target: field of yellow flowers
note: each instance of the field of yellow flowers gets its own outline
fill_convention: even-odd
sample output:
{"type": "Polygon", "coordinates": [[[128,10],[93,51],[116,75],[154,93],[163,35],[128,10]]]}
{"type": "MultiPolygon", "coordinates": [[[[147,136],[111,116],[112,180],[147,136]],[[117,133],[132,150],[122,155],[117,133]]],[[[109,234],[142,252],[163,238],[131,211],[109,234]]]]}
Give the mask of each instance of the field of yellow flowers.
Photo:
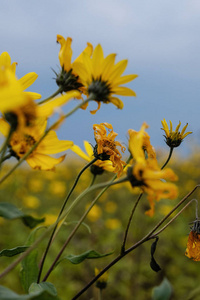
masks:
{"type": "MultiPolygon", "coordinates": [[[[163,278],[167,278],[172,290],[172,299],[200,299],[199,279],[199,263],[194,262],[184,255],[186,248],[190,227],[189,223],[195,220],[195,203],[192,204],[160,235],[155,254],[155,258],[161,269],[157,274],[150,267],[152,241],[147,242],[124,258],[109,271],[107,285],[103,292],[103,299],[137,299],[142,300],[151,299],[152,292],[155,287],[161,284],[163,278]]],[[[93,260],[87,259],[79,264],[73,264],[69,259],[63,259],[49,277],[49,282],[54,282],[61,299],[70,299],[89,282],[94,275],[95,268],[101,269],[110,262],[119,251],[128,217],[139,192],[137,189],[132,190],[130,184],[126,182],[118,188],[118,185],[112,187],[103,195],[92,209],[65,251],[62,257],[69,257],[69,255],[78,255],[91,249],[103,254],[108,253],[108,256],[93,260]]],[[[7,249],[25,245],[29,235],[34,231],[37,237],[37,231],[43,232],[44,228],[55,222],[64,198],[71,186],[77,174],[84,165],[84,161],[73,158],[57,168],[56,172],[41,172],[36,170],[32,172],[26,167],[22,167],[15,171],[2,185],[0,196],[3,201],[15,204],[19,208],[23,208],[23,212],[38,218],[45,218],[44,222],[39,224],[36,231],[24,226],[20,219],[10,221],[0,218],[1,234],[0,249],[7,249]]],[[[198,166],[200,158],[199,148],[186,158],[175,155],[170,162],[179,178],[180,186],[179,198],[175,200],[162,200],[156,204],[154,218],[148,216],[144,214],[148,207],[148,202],[145,197],[141,200],[130,229],[127,245],[132,244],[142,237],[184,196],[195,186],[199,183],[200,173],[198,166]]],[[[83,199],[72,211],[58,235],[52,246],[44,268],[48,268],[76,223],[91,202],[96,191],[83,199]]],[[[19,293],[23,293],[18,274],[22,266],[18,265],[13,272],[1,279],[1,284],[19,293]]],[[[91,175],[88,169],[80,179],[80,183],[75,190],[69,205],[80,192],[79,188],[84,189],[89,184],[91,175]]],[[[98,299],[98,290],[94,285],[79,299],[98,299]]],[[[4,258],[1,262],[1,269],[6,268],[14,258],[4,258]]],[[[46,241],[41,243],[39,253],[41,257],[46,245],[46,241]]],[[[200,193],[198,189],[192,197],[200,200],[200,193]]],[[[165,159],[165,155],[161,150],[158,155],[161,161],[165,159]]],[[[111,177],[110,173],[103,174],[105,181],[111,177]]]]}

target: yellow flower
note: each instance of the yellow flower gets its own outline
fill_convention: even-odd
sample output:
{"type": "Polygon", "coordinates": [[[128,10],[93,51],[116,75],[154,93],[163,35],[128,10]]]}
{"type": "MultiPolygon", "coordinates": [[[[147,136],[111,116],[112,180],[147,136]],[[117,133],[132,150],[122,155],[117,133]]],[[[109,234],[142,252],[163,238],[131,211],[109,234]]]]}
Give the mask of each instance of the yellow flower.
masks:
{"type": "Polygon", "coordinates": [[[149,201],[150,205],[150,209],[145,213],[152,217],[154,213],[155,200],[158,201],[163,198],[172,199],[176,198],[178,194],[177,186],[172,183],[164,181],[168,179],[172,181],[177,180],[177,177],[171,169],[167,168],[163,170],[160,169],[157,162],[155,152],[153,148],[150,143],[150,139],[144,130],[148,127],[145,122],[138,133],[132,130],[129,130],[130,139],[129,140],[129,150],[133,157],[135,162],[133,166],[129,168],[127,173],[130,182],[133,187],[137,186],[141,187],[142,191],[147,193],[147,197],[149,201]]]}
{"type": "Polygon", "coordinates": [[[185,134],[186,128],[187,130],[188,123],[184,126],[181,132],[180,133],[179,129],[181,125],[181,124],[180,120],[179,123],[176,128],[173,132],[172,123],[170,120],[170,130],[165,119],[164,118],[161,122],[163,126],[162,130],[164,130],[166,135],[164,136],[166,140],[167,141],[165,141],[168,146],[172,148],[177,147],[178,147],[186,136],[192,133],[193,132],[186,132],[185,134]]]}
{"type": "MultiPolygon", "coordinates": [[[[91,167],[90,169],[93,174],[96,175],[101,175],[104,171],[105,170],[110,172],[114,172],[115,168],[112,166],[112,162],[110,160],[100,161],[102,160],[97,160],[91,167]]],[[[86,152],[87,153],[83,152],[79,146],[75,145],[71,148],[72,151],[88,162],[92,161],[94,158],[94,150],[90,143],[86,141],[84,141],[84,145],[86,152]]]]}
{"type": "MultiPolygon", "coordinates": [[[[90,57],[91,55],[93,50],[93,46],[89,43],[87,43],[87,46],[81,54],[76,59],[73,63],[71,62],[72,58],[72,50],[71,46],[72,40],[69,36],[66,40],[63,36],[59,35],[57,35],[57,41],[61,46],[59,54],[59,59],[62,69],[59,75],[55,72],[57,76],[56,81],[56,82],[60,88],[61,87],[63,92],[64,91],[77,90],[81,92],[82,92],[86,91],[78,75],[74,70],[74,63],[77,62],[81,63],[82,59],[83,53],[87,53],[90,57]]],[[[80,98],[80,95],[79,97],[76,98],[80,98]]]]}
{"type": "Polygon", "coordinates": [[[194,220],[194,224],[189,235],[187,244],[187,248],[185,254],[187,257],[195,261],[200,261],[200,222],[199,220],[196,220],[195,222],[194,220]]]}
{"type": "MultiPolygon", "coordinates": [[[[26,161],[33,169],[44,170],[53,170],[55,166],[64,160],[65,155],[58,158],[51,157],[49,155],[58,153],[66,150],[73,146],[73,142],[69,141],[62,141],[58,140],[57,136],[55,131],[51,130],[42,141],[31,154],[27,157],[26,161]]],[[[33,126],[29,127],[24,127],[24,130],[19,132],[15,131],[12,135],[9,143],[10,149],[12,155],[19,159],[24,156],[41,137],[45,131],[47,123],[47,121],[41,120],[33,126]]],[[[10,126],[4,119],[0,119],[0,130],[3,135],[7,136],[10,126]]]]}
{"type": "Polygon", "coordinates": [[[34,72],[29,73],[19,79],[15,76],[16,67],[16,63],[11,63],[11,58],[7,52],[3,52],[0,56],[0,111],[5,114],[5,117],[12,127],[14,131],[17,127],[20,131],[20,127],[24,127],[26,125],[30,125],[36,116],[36,105],[33,100],[41,98],[41,95],[37,93],[24,91],[37,79],[38,75],[34,72]]]}
{"type": "MultiPolygon", "coordinates": [[[[100,276],[96,282],[96,287],[100,289],[102,289],[106,288],[108,279],[108,273],[107,271],[101,276],[100,276]]],[[[95,276],[96,276],[102,271],[97,268],[95,268],[95,276]]]]}
{"type": "Polygon", "coordinates": [[[95,139],[96,141],[96,145],[94,149],[94,156],[99,159],[103,161],[106,160],[110,160],[114,169],[113,172],[117,173],[118,178],[122,173],[123,171],[123,166],[125,166],[125,162],[121,160],[122,156],[117,148],[118,145],[123,153],[125,151],[125,147],[123,147],[120,142],[114,140],[118,134],[113,131],[113,128],[111,124],[107,123],[101,123],[100,125],[96,124],[93,125],[95,139]],[[109,132],[107,136],[107,132],[106,128],[108,128],[109,132]]]}
{"type": "Polygon", "coordinates": [[[87,89],[87,95],[92,95],[93,100],[97,101],[98,105],[98,109],[90,112],[94,114],[100,108],[101,102],[106,103],[113,103],[117,108],[122,109],[123,107],[123,102],[118,98],[112,95],[131,96],[136,96],[135,92],[129,88],[120,85],[130,82],[135,79],[139,75],[134,75],[136,74],[122,76],[122,74],[125,70],[127,66],[128,60],[123,60],[115,64],[115,60],[116,54],[111,54],[104,58],[103,50],[100,44],[96,46],[96,47],[91,58],[85,51],[82,55],[82,62],[78,61],[74,62],[73,68],[75,72],[79,77],[82,83],[87,89]]]}
{"type": "Polygon", "coordinates": [[[2,53],[0,57],[0,110],[2,113],[6,113],[10,111],[12,111],[22,105],[28,102],[29,99],[26,94],[23,93],[23,88],[19,81],[17,79],[14,72],[15,64],[10,65],[12,64],[9,62],[9,57],[6,53],[2,53]]]}

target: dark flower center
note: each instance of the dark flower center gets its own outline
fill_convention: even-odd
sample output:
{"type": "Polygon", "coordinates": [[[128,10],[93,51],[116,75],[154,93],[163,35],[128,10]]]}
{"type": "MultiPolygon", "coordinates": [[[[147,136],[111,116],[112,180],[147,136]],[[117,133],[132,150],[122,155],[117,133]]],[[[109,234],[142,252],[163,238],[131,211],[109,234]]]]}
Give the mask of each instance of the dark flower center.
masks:
{"type": "Polygon", "coordinates": [[[101,76],[100,78],[96,79],[93,78],[93,80],[91,84],[89,85],[88,92],[90,94],[94,94],[95,98],[94,100],[99,101],[106,103],[110,102],[109,101],[109,97],[112,92],[111,89],[110,84],[108,82],[104,81],[101,80],[101,76]]]}

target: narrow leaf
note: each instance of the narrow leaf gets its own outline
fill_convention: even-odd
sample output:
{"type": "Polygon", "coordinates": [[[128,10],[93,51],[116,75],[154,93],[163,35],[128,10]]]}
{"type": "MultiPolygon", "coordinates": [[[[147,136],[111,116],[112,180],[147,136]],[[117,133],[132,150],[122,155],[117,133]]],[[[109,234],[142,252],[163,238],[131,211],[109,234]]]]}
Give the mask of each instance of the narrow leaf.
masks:
{"type": "Polygon", "coordinates": [[[22,253],[27,250],[28,246],[20,246],[10,249],[4,249],[1,251],[0,252],[0,256],[2,256],[11,257],[16,255],[22,253]]]}
{"type": "Polygon", "coordinates": [[[170,283],[167,278],[164,278],[164,279],[160,285],[160,286],[155,287],[152,292],[152,300],[170,300],[172,293],[172,287],[170,283]]]}
{"type": "Polygon", "coordinates": [[[63,259],[58,262],[59,263],[64,260],[68,260],[72,263],[74,264],[78,264],[82,262],[86,259],[95,259],[100,258],[113,254],[113,252],[108,253],[104,254],[101,254],[93,250],[89,250],[79,255],[71,255],[73,254],[64,257],[63,259]]]}
{"type": "Polygon", "coordinates": [[[33,228],[40,223],[44,222],[45,220],[45,218],[37,219],[29,215],[27,215],[25,214],[14,205],[10,203],[9,203],[4,202],[0,203],[0,217],[11,220],[17,219],[21,219],[23,223],[27,226],[32,229],[33,228]]]}
{"type": "Polygon", "coordinates": [[[159,238],[157,236],[156,239],[152,244],[151,247],[151,258],[150,265],[153,271],[154,270],[156,272],[160,271],[161,269],[157,262],[156,261],[154,257],[154,254],[156,250],[157,244],[159,238]]]}

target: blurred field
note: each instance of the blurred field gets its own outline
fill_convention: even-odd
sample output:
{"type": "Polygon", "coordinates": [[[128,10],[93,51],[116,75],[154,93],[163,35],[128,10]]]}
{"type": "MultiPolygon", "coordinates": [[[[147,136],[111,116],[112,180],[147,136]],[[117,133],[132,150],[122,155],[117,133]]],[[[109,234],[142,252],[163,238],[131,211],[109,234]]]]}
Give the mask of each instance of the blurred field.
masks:
{"type": "MultiPolygon", "coordinates": [[[[160,235],[155,257],[162,270],[156,274],[149,266],[151,241],[146,243],[124,258],[109,271],[108,287],[103,291],[103,299],[127,300],[131,299],[146,300],[151,299],[152,288],[160,283],[165,275],[173,286],[173,299],[200,299],[200,292],[193,297],[189,295],[199,287],[200,278],[199,263],[191,261],[184,255],[189,231],[189,223],[195,219],[195,203],[193,203],[177,220],[160,235]]],[[[111,188],[105,193],[91,212],[85,222],[90,228],[90,233],[86,226],[81,226],[65,251],[65,255],[82,253],[90,249],[103,253],[114,252],[111,256],[94,260],[87,260],[78,265],[74,265],[66,261],[57,266],[48,280],[55,285],[61,299],[70,299],[94,277],[94,267],[102,268],[118,255],[123,238],[123,234],[131,211],[138,194],[138,190],[132,190],[128,183],[111,188]]],[[[0,197],[1,201],[14,203],[25,212],[38,217],[46,217],[45,225],[49,225],[54,222],[67,192],[70,188],[78,172],[84,165],[84,161],[68,160],[65,164],[58,166],[56,172],[45,172],[33,171],[26,167],[21,167],[1,186],[0,197]]],[[[143,213],[148,209],[148,202],[144,196],[139,205],[132,223],[127,243],[128,247],[144,236],[168,211],[200,181],[200,169],[199,165],[200,157],[199,150],[186,158],[181,158],[175,155],[170,165],[179,177],[179,198],[175,200],[169,200],[161,201],[156,204],[155,216],[151,219],[143,213]]],[[[1,233],[0,250],[6,248],[13,248],[19,245],[24,245],[31,230],[22,224],[21,220],[7,221],[0,218],[1,233]]],[[[78,204],[70,215],[53,244],[48,258],[45,265],[46,270],[75,225],[73,221],[78,221],[88,205],[97,193],[95,192],[86,197],[78,204]]],[[[23,293],[20,282],[19,275],[20,265],[17,268],[1,280],[0,284],[8,287],[19,293],[23,293]]],[[[78,185],[74,192],[70,202],[85,188],[90,184],[91,178],[90,170],[87,170],[82,176],[78,185]]],[[[94,286],[79,298],[84,300],[97,299],[97,288],[94,286]]],[[[0,270],[3,270],[14,258],[1,258],[0,270]]],[[[98,177],[96,182],[101,182],[113,177],[107,173],[98,177]]],[[[46,243],[45,240],[39,247],[39,260],[44,250],[46,243]]],[[[200,199],[200,189],[191,198],[200,199]]],[[[160,152],[160,161],[164,160],[164,154],[160,152]]]]}

